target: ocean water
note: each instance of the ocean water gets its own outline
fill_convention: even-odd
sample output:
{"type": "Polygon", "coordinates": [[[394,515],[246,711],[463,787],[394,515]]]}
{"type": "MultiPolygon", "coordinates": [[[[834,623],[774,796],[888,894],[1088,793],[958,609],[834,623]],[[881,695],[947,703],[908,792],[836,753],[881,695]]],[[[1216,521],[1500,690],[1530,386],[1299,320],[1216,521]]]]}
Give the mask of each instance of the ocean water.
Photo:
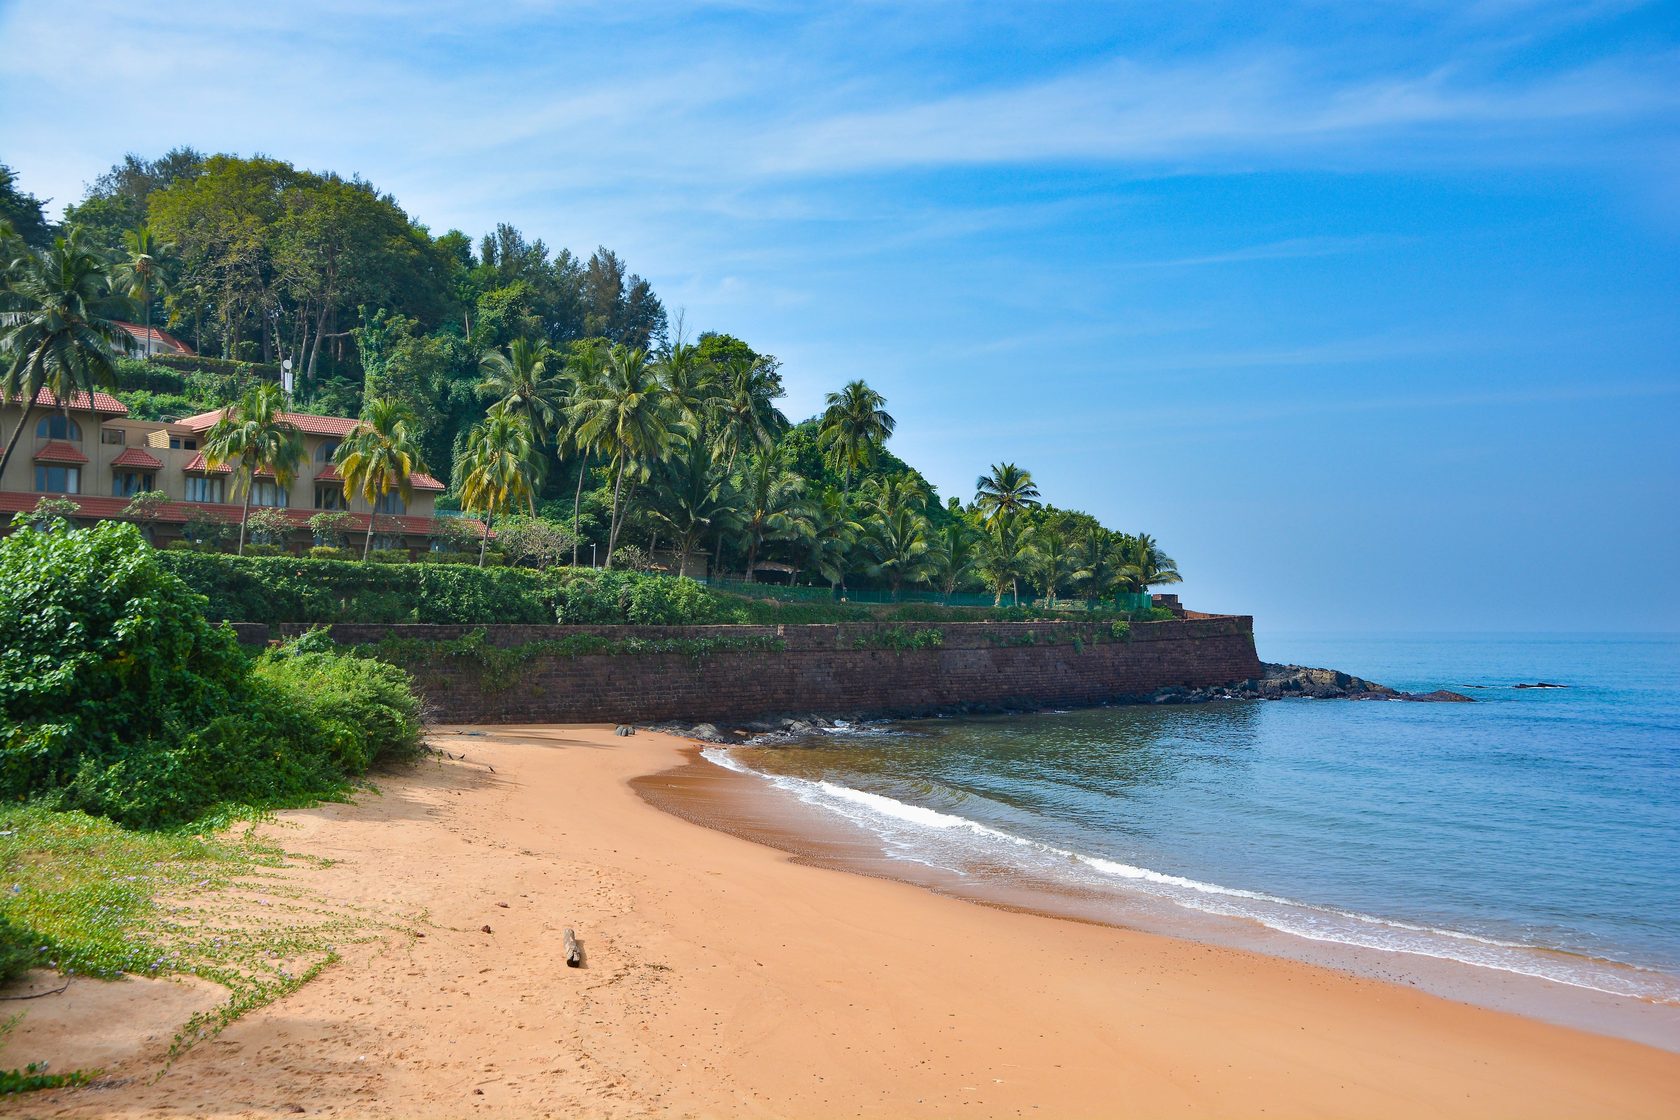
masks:
{"type": "Polygon", "coordinates": [[[1474,705],[1295,700],[1166,707],[1142,706],[857,726],[801,741],[705,752],[713,762],[757,775],[875,835],[885,855],[973,879],[1022,877],[1111,903],[1121,922],[1140,904],[1255,923],[1289,937],[1414,958],[1435,958],[1643,1001],[1680,1004],[1680,636],[1580,636],[1332,637],[1260,634],[1263,659],[1337,668],[1406,690],[1454,689],[1476,698],[1474,705]],[[1541,679],[1568,688],[1517,690],[1512,685],[1541,679]]]}

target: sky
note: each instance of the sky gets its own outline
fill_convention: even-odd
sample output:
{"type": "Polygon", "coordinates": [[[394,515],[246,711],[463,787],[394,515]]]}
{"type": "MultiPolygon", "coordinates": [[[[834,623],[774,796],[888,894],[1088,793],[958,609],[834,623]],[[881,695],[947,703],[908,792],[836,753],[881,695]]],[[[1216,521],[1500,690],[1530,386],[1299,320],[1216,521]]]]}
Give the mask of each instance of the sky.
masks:
{"type": "Polygon", "coordinates": [[[274,5],[0,2],[0,159],[55,212],[129,150],[151,158],[174,146],[257,155],[368,178],[432,229],[483,233],[501,220],[579,253],[607,244],[648,279],[689,331],[725,330],[782,359],[792,417],[815,413],[825,392],[860,376],[885,394],[899,427],[892,446],[948,495],[971,497],[976,475],[1004,460],[1030,469],[1049,501],[1158,538],[1180,565],[1188,606],[1255,614],[1259,631],[1680,631],[1680,5],[1600,0],[1102,3],[454,3],[306,0],[274,5]]]}

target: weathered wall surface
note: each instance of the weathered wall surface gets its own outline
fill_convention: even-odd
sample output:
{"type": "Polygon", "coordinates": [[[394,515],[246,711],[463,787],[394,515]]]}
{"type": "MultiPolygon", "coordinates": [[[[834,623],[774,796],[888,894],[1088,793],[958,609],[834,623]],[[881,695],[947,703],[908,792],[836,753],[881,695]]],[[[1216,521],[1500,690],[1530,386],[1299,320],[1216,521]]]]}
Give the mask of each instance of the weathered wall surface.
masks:
{"type": "MultiPolygon", "coordinates": [[[[450,722],[562,722],[731,721],[772,715],[899,716],[948,710],[1087,705],[1141,695],[1172,684],[1198,688],[1260,677],[1249,616],[1218,617],[1133,624],[1125,640],[1117,640],[1106,624],[1063,622],[673,627],[338,625],[330,633],[341,644],[368,644],[398,638],[397,657],[411,671],[437,719],[450,722]],[[487,645],[508,650],[588,634],[611,641],[746,642],[777,647],[653,653],[542,653],[486,660],[441,644],[482,628],[487,645]],[[920,631],[938,631],[939,646],[898,649],[920,631]]],[[[244,640],[263,640],[262,628],[243,627],[244,640]]],[[[284,626],[275,637],[306,629],[284,626]]]]}

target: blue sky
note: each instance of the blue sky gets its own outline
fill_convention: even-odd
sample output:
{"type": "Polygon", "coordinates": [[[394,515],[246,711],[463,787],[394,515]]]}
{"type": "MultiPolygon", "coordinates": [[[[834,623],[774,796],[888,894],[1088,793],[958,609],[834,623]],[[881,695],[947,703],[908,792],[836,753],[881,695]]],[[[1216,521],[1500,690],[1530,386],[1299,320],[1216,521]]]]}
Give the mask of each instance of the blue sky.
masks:
{"type": "Polygon", "coordinates": [[[860,376],[883,390],[900,424],[894,447],[948,492],[968,496],[976,473],[1006,458],[1030,468],[1052,500],[1158,536],[1180,562],[1193,606],[1254,612],[1263,630],[1680,630],[1680,8],[1674,4],[1509,0],[1456,3],[900,4],[290,3],[259,12],[222,4],[0,3],[0,154],[28,189],[61,205],[126,150],[153,156],[174,145],[268,155],[369,178],[433,228],[480,232],[505,219],[556,246],[617,248],[694,330],[725,329],[784,359],[793,415],[814,412],[823,391],[860,376]]]}

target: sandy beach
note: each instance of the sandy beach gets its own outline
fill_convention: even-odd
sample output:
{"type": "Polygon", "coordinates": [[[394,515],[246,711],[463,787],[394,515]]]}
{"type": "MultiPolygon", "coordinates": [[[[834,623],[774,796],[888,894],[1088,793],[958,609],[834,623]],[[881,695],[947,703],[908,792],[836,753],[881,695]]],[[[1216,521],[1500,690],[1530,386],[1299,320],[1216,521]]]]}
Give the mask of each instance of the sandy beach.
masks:
{"type": "Polygon", "coordinates": [[[291,872],[302,891],[375,909],[424,932],[362,945],[293,996],[245,1017],[153,1079],[174,1029],[208,994],[168,982],[77,983],[60,998],[36,1001],[8,1044],[11,1054],[104,1068],[100,1085],[9,1100],[0,1111],[37,1116],[792,1116],[1083,1116],[1674,1117],[1680,1097],[1680,1055],[1436,998],[1407,988],[1248,952],[967,903],[901,883],[803,864],[786,853],[654,809],[630,783],[682,765],[687,744],[648,732],[617,739],[608,727],[444,729],[433,741],[452,756],[379,778],[380,794],[282,815],[264,829],[289,849],[336,862],[291,872]],[[574,927],[587,952],[583,969],[560,963],[561,928],[574,927]]]}

